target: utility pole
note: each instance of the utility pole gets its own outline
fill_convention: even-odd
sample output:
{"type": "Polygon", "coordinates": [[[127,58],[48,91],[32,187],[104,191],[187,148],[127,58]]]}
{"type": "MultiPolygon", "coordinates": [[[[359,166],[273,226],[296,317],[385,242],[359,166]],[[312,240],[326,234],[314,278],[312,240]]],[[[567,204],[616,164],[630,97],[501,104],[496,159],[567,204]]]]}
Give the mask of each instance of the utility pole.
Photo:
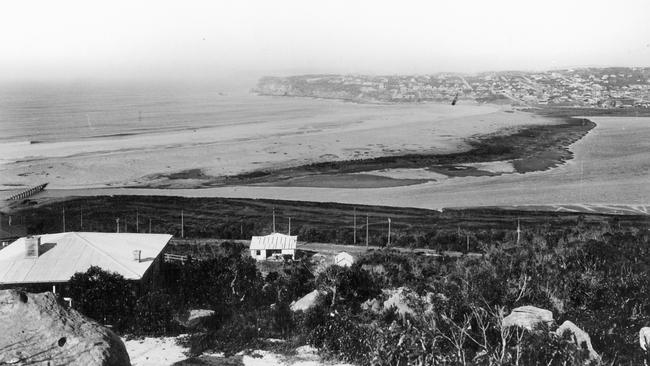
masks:
{"type": "Polygon", "coordinates": [[[521,230],[520,225],[520,221],[518,218],[517,225],[517,244],[518,246],[520,242],[521,230]]]}
{"type": "Polygon", "coordinates": [[[273,206],[272,213],[272,232],[274,233],[276,232],[275,227],[275,209],[273,206]]]}
{"type": "Polygon", "coordinates": [[[181,212],[181,238],[184,238],[184,214],[182,209],[181,212]]]}
{"type": "Polygon", "coordinates": [[[139,212],[136,208],[136,232],[139,233],[139,212]]]}
{"type": "Polygon", "coordinates": [[[119,233],[120,232],[119,227],[119,218],[114,219],[116,220],[116,233],[119,233]]]}
{"type": "Polygon", "coordinates": [[[390,246],[391,242],[391,218],[388,218],[388,237],[387,246],[390,246]]]}
{"type": "Polygon", "coordinates": [[[356,245],[356,208],[353,208],[353,244],[356,245]]]}
{"type": "Polygon", "coordinates": [[[82,232],[83,230],[83,208],[82,206],[80,213],[80,228],[82,232]]]}
{"type": "Polygon", "coordinates": [[[243,238],[243,222],[240,222],[240,238],[243,238]]]}
{"type": "Polygon", "coordinates": [[[466,252],[470,253],[469,252],[469,247],[470,241],[469,234],[466,234],[466,252]]]}
{"type": "Polygon", "coordinates": [[[62,218],[63,228],[63,232],[66,232],[65,214],[65,207],[63,207],[62,212],[62,218]]]}
{"type": "Polygon", "coordinates": [[[289,217],[288,220],[288,235],[291,235],[291,217],[289,217]]]}
{"type": "Polygon", "coordinates": [[[151,218],[149,218],[149,233],[151,233],[152,232],[151,227],[151,218]]]}
{"type": "Polygon", "coordinates": [[[368,247],[369,243],[369,217],[367,214],[366,219],[366,247],[368,247]]]}
{"type": "Polygon", "coordinates": [[[126,233],[128,232],[127,223],[127,218],[125,215],[124,222],[124,232],[126,233]]]}

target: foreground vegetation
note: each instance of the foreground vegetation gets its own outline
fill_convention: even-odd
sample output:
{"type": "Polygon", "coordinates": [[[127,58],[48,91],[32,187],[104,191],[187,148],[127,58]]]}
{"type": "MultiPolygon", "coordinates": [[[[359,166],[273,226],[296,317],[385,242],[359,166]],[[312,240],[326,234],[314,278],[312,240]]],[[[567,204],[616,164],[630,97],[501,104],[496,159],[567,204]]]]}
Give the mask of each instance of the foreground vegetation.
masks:
{"type": "MultiPolygon", "coordinates": [[[[646,231],[612,228],[590,229],[575,227],[558,231],[532,233],[518,245],[509,240],[497,241],[483,248],[483,256],[457,258],[416,255],[387,249],[367,252],[351,268],[329,267],[319,273],[313,273],[304,262],[286,262],[280,270],[263,277],[241,244],[223,243],[213,259],[181,265],[166,265],[166,285],[137,299],[129,299],[119,286],[101,286],[107,299],[116,299],[107,289],[114,288],[124,300],[124,310],[107,309],[105,314],[97,314],[98,305],[79,304],[80,309],[98,320],[109,318],[123,331],[138,334],[168,334],[181,331],[172,318],[182,310],[202,308],[216,311],[201,330],[193,333],[185,340],[195,353],[210,349],[231,353],[244,349],[263,347],[265,338],[282,338],[285,351],[306,343],[315,346],[325,355],[362,365],[456,365],[583,365],[589,353],[567,337],[560,337],[543,329],[533,332],[501,327],[502,318],[517,306],[530,305],[552,310],[556,324],[570,320],[589,333],[594,347],[601,354],[603,364],[637,365],[643,362],[637,331],[650,323],[650,242],[646,231]],[[374,309],[364,305],[366,301],[382,297],[382,290],[398,288],[404,293],[404,305],[413,311],[401,312],[396,308],[374,309]],[[314,307],[306,311],[291,312],[289,304],[315,289],[322,291],[314,307]]],[[[70,286],[90,290],[98,285],[78,285],[83,277],[98,278],[91,274],[77,275],[70,286]]],[[[86,293],[79,298],[92,299],[86,293]]]]}
{"type": "MultiPolygon", "coordinates": [[[[306,343],[317,347],[324,355],[362,365],[453,364],[486,365],[577,365],[586,363],[587,352],[570,340],[542,330],[531,332],[501,327],[502,319],[518,306],[531,305],[552,311],[557,325],[568,319],[587,332],[603,364],[639,365],[643,356],[638,345],[638,330],[650,323],[650,248],[647,216],[613,216],[486,209],[438,211],[356,205],[358,224],[366,213],[370,217],[369,244],[383,246],[386,242],[386,218],[392,217],[392,246],[473,252],[463,257],[431,256],[385,248],[364,253],[351,268],[331,267],[317,270],[309,258],[278,265],[276,271],[263,270],[248,255],[244,244],[214,242],[200,260],[182,264],[165,264],[161,285],[140,294],[112,274],[91,273],[75,275],[70,287],[77,309],[123,333],[139,335],[178,334],[185,331],[174,318],[190,309],[211,309],[216,313],[184,340],[195,353],[210,349],[231,353],[244,349],[270,347],[263,340],[278,337],[285,341],[271,346],[286,352],[306,343]],[[404,294],[404,303],[411,311],[369,306],[368,301],[385,298],[397,289],[404,294]],[[289,305],[317,288],[321,295],[310,310],[293,312],[289,305]],[[515,231],[518,219],[523,230],[519,242],[515,231]]],[[[129,218],[129,231],[134,231],[133,223],[137,212],[141,232],[148,232],[148,218],[152,218],[152,231],[180,234],[180,210],[184,210],[184,236],[195,238],[217,237],[238,239],[271,232],[271,211],[275,208],[279,231],[287,215],[292,217],[292,231],[305,240],[348,244],[353,242],[352,205],[283,201],[157,197],[91,197],[31,208],[21,212],[31,233],[60,231],[62,208],[66,207],[68,230],[115,231],[114,217],[129,218]],[[84,228],[74,222],[83,208],[84,228]]],[[[364,243],[365,227],[358,225],[357,242],[364,243]]],[[[192,253],[190,240],[174,248],[192,253]]]]}

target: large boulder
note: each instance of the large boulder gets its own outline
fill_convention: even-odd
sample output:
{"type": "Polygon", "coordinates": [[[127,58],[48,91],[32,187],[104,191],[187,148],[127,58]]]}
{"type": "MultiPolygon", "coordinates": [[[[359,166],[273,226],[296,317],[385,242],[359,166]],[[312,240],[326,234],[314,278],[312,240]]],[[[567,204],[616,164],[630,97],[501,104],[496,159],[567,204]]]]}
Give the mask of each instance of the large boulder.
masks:
{"type": "Polygon", "coordinates": [[[55,295],[51,293],[31,294],[13,290],[0,290],[0,360],[0,364],[25,364],[97,366],[130,366],[129,356],[121,339],[109,329],[85,317],[76,311],[66,309],[57,303],[55,295]]]}
{"type": "Polygon", "coordinates": [[[211,310],[201,309],[193,309],[177,315],[174,318],[175,321],[182,326],[188,329],[195,329],[199,328],[204,325],[207,320],[215,314],[215,311],[211,310]]]}
{"type": "Polygon", "coordinates": [[[291,311],[295,312],[300,311],[305,311],[317,305],[318,298],[321,293],[319,290],[314,290],[296,301],[292,302],[290,306],[291,311]]]}
{"type": "Polygon", "coordinates": [[[553,315],[551,311],[531,306],[523,306],[514,309],[508,316],[503,319],[502,326],[505,328],[515,326],[531,331],[538,327],[543,325],[550,326],[553,322],[553,315]]]}
{"type": "Polygon", "coordinates": [[[570,334],[570,338],[579,348],[583,348],[589,351],[589,361],[600,360],[600,357],[593,347],[590,340],[590,336],[584,331],[572,322],[570,321],[566,321],[559,326],[555,332],[557,336],[561,337],[568,333],[570,334]]]}
{"type": "Polygon", "coordinates": [[[640,347],[641,347],[643,351],[648,352],[650,353],[650,327],[642,327],[639,333],[639,337],[640,347]]]}

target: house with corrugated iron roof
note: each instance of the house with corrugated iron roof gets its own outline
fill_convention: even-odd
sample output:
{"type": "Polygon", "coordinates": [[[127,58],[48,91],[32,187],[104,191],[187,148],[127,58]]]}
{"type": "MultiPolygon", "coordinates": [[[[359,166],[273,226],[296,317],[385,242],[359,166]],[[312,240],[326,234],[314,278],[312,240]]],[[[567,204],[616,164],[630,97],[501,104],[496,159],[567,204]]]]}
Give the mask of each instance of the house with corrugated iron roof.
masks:
{"type": "Polygon", "coordinates": [[[277,259],[281,259],[286,256],[289,256],[293,259],[295,259],[295,255],[297,243],[297,236],[292,236],[279,233],[274,233],[264,236],[253,236],[251,240],[250,247],[251,257],[257,260],[277,259]]]}
{"type": "Polygon", "coordinates": [[[51,288],[54,292],[65,285],[76,272],[85,272],[92,266],[97,266],[106,271],[118,273],[126,279],[143,284],[151,284],[160,265],[161,257],[172,236],[167,234],[108,233],[92,232],[66,232],[60,233],[21,237],[0,251],[0,287],[27,287],[47,290],[51,288]]]}

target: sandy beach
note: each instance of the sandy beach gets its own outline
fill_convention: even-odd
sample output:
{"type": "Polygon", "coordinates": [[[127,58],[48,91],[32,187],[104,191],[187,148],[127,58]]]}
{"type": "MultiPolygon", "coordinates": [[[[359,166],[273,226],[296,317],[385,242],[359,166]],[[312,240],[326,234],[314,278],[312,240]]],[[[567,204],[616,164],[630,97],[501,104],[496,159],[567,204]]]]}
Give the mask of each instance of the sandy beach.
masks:
{"type": "MultiPolygon", "coordinates": [[[[49,189],[38,196],[40,201],[57,200],[72,196],[115,195],[153,195],[199,197],[263,198],[269,199],[296,200],[436,209],[459,207],[496,206],[543,208],[547,210],[647,214],[650,210],[650,174],[650,160],[647,155],[650,148],[650,117],[588,117],[598,124],[587,136],[570,146],[575,155],[573,159],[558,167],[544,171],[521,174],[517,173],[494,176],[446,178],[439,181],[400,187],[350,189],[338,188],[245,186],[237,186],[202,189],[140,189],[118,188],[88,189],[49,189]]],[[[417,171],[410,177],[416,177],[422,171],[417,171]]]]}
{"type": "Polygon", "coordinates": [[[268,116],[246,117],[246,123],[235,123],[158,133],[152,132],[130,135],[35,143],[23,142],[0,143],[0,190],[15,189],[48,182],[51,189],[148,186],[149,187],[186,188],[198,186],[197,180],[245,173],[262,169],[277,169],[325,161],[359,159],[410,153],[451,153],[468,149],[465,140],[470,137],[533,124],[554,123],[553,120],[522,112],[507,113],[491,106],[426,104],[410,105],[363,105],[334,101],[308,100],[311,109],[309,116],[302,110],[289,110],[268,116]],[[198,176],[187,179],[175,179],[171,185],[164,176],[189,170],[199,171],[198,176]]]}

